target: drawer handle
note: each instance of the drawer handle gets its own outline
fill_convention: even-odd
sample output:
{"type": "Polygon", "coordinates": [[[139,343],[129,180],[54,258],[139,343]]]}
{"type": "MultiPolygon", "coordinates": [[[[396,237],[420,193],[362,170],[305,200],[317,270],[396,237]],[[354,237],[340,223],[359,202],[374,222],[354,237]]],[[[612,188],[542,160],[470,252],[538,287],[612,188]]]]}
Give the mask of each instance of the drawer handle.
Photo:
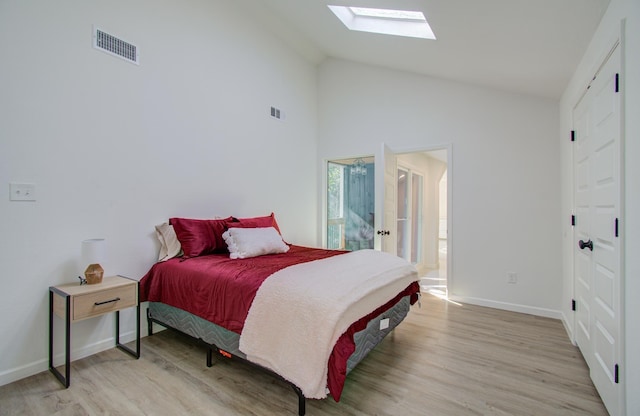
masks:
{"type": "Polygon", "coordinates": [[[116,298],[110,300],[99,302],[95,302],[94,305],[97,306],[103,305],[109,303],[117,302],[118,301],[122,299],[120,297],[116,297],[116,298]]]}

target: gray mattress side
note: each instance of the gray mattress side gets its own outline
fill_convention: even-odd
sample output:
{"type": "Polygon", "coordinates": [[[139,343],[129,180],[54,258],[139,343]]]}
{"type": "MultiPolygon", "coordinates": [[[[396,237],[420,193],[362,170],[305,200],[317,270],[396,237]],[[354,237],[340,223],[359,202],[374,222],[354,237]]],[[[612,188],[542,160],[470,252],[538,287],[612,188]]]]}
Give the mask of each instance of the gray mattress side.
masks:
{"type": "MultiPolygon", "coordinates": [[[[240,351],[239,346],[240,335],[176,307],[157,302],[149,302],[149,316],[155,320],[189,335],[194,338],[201,340],[242,358],[246,358],[245,354],[240,351]]],[[[347,362],[347,373],[351,371],[367,354],[406,317],[410,308],[410,298],[405,296],[391,308],[371,320],[365,329],[354,334],[356,349],[347,362]],[[389,319],[389,326],[385,329],[380,329],[380,322],[384,319],[389,319]]]]}

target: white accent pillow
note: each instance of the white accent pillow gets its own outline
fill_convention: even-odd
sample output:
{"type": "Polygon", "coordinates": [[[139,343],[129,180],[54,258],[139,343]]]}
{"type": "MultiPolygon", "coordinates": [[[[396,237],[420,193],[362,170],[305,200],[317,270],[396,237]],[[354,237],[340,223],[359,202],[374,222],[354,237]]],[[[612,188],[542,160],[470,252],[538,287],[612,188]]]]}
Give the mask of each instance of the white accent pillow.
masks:
{"type": "Polygon", "coordinates": [[[174,230],[173,226],[167,223],[165,223],[155,226],[156,236],[160,243],[160,250],[159,252],[158,261],[166,261],[179,255],[182,251],[181,245],[174,230]]]}
{"type": "Polygon", "coordinates": [[[285,244],[277,230],[273,227],[265,227],[261,228],[230,228],[221,235],[227,244],[230,254],[230,258],[235,259],[249,258],[268,254],[285,253],[289,250],[289,246],[285,244]]]}

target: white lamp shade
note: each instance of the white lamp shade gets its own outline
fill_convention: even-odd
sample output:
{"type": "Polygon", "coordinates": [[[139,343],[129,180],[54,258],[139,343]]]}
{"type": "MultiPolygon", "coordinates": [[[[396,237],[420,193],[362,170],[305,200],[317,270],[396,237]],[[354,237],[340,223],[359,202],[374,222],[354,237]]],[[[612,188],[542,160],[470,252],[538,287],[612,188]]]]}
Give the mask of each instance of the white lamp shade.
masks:
{"type": "Polygon", "coordinates": [[[93,264],[100,264],[106,262],[106,243],[105,239],[88,239],[83,241],[82,242],[82,251],[81,249],[82,257],[83,267],[93,264]]]}

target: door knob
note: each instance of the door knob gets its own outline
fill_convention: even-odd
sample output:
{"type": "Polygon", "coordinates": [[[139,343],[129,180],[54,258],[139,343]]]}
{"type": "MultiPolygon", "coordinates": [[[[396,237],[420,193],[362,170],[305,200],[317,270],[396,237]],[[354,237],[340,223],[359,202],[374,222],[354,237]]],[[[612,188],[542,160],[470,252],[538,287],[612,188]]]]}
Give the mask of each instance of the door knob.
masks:
{"type": "Polygon", "coordinates": [[[592,250],[593,252],[593,243],[589,238],[589,240],[585,242],[582,240],[579,241],[579,245],[578,243],[580,249],[589,248],[591,252],[592,250]]]}

